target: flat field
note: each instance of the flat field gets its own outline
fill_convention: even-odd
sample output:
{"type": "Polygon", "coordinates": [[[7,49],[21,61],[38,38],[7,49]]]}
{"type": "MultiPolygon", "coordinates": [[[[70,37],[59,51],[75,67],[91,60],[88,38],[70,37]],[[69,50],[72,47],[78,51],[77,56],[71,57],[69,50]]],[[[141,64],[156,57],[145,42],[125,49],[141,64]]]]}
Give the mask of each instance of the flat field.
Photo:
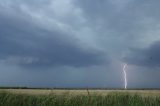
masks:
{"type": "Polygon", "coordinates": [[[0,106],[160,106],[160,90],[52,90],[32,89],[0,89],[0,106]]]}
{"type": "Polygon", "coordinates": [[[145,96],[160,96],[160,90],[88,90],[87,92],[87,90],[59,90],[53,89],[55,90],[50,90],[34,89],[0,89],[0,92],[7,92],[15,94],[21,94],[36,95],[48,95],[52,94],[57,95],[69,95],[73,96],[84,95],[88,95],[88,91],[90,95],[97,95],[106,96],[107,94],[114,93],[127,93],[133,95],[137,94],[135,95],[145,96]]]}

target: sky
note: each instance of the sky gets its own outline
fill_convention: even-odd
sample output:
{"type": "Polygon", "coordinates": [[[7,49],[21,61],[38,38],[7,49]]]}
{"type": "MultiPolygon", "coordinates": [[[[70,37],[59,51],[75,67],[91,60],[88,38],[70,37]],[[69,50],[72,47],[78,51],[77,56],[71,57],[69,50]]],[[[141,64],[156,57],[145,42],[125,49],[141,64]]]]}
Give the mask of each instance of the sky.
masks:
{"type": "Polygon", "coordinates": [[[160,16],[159,12],[160,8],[160,0],[13,0],[0,0],[0,86],[15,86],[38,87],[50,87],[87,88],[91,87],[100,88],[124,88],[124,80],[123,65],[127,63],[127,74],[128,88],[160,88],[160,16]]]}

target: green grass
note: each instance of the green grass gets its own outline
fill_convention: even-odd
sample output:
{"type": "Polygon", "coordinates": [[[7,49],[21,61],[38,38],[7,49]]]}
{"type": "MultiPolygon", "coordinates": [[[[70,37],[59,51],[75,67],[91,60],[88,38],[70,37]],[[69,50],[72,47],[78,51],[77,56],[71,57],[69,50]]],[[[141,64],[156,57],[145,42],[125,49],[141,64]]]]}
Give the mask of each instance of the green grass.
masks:
{"type": "Polygon", "coordinates": [[[1,92],[0,95],[0,106],[160,106],[160,97],[144,97],[136,95],[131,95],[128,93],[109,93],[109,94],[105,96],[97,95],[81,95],[77,96],[61,95],[56,95],[52,94],[48,95],[32,95],[20,94],[16,94],[5,92],[1,92]]]}

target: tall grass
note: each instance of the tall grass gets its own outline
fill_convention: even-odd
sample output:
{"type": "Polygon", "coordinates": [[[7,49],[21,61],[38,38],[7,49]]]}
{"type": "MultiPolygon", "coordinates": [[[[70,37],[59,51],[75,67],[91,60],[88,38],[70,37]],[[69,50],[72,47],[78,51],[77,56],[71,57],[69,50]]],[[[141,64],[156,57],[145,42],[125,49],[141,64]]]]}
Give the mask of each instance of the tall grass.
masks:
{"type": "Polygon", "coordinates": [[[78,96],[60,95],[62,96],[54,95],[31,95],[17,94],[13,94],[5,92],[1,93],[0,94],[0,106],[160,106],[160,97],[144,97],[136,95],[132,95],[125,93],[111,93],[105,96],[97,95],[84,95],[78,96]]]}

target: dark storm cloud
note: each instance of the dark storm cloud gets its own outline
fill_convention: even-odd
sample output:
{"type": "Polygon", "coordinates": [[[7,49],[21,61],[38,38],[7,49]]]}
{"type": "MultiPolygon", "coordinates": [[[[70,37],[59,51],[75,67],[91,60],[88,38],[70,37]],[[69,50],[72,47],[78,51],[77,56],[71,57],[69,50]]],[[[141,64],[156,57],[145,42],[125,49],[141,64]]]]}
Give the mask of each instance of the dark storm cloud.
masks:
{"type": "MultiPolygon", "coordinates": [[[[110,36],[112,36],[121,37],[122,40],[125,36],[127,39],[131,37],[136,41],[138,37],[145,37],[142,35],[140,35],[141,32],[142,34],[145,29],[146,31],[147,23],[151,21],[151,20],[158,21],[159,21],[160,14],[159,13],[159,7],[160,1],[156,0],[153,1],[149,0],[104,0],[99,0],[95,1],[91,0],[76,0],[75,4],[81,8],[83,9],[85,18],[88,19],[88,23],[95,26],[95,27],[100,26],[100,31],[103,32],[108,31],[112,31],[112,33],[110,36]]],[[[153,29],[154,27],[155,26],[150,24],[153,29]]],[[[109,36],[110,35],[106,35],[105,33],[105,36],[109,36]]]]}
{"type": "Polygon", "coordinates": [[[21,86],[21,85],[59,87],[123,87],[123,76],[122,65],[125,61],[128,65],[127,71],[128,83],[128,87],[158,87],[160,72],[158,67],[160,66],[160,47],[160,43],[155,41],[160,40],[160,20],[159,7],[160,1],[158,0],[0,0],[0,77],[0,85],[21,86]],[[150,71],[152,67],[155,71],[154,72],[150,71]]]}
{"type": "Polygon", "coordinates": [[[152,45],[147,48],[141,49],[131,49],[130,54],[129,52],[128,56],[124,57],[124,60],[129,64],[138,65],[138,66],[153,67],[160,67],[160,41],[158,41],[152,44],[152,45]]]}
{"type": "Polygon", "coordinates": [[[103,55],[104,54],[99,51],[95,50],[86,50],[82,49],[76,42],[79,40],[72,38],[67,38],[67,34],[64,34],[64,33],[54,29],[51,31],[42,28],[35,25],[25,18],[20,17],[16,16],[8,15],[4,13],[0,12],[0,61],[6,63],[17,64],[17,65],[30,67],[37,66],[37,67],[44,66],[57,66],[61,65],[76,66],[86,66],[95,65],[99,64],[103,62],[103,55]]]}
{"type": "MultiPolygon", "coordinates": [[[[135,14],[134,9],[130,9],[133,7],[129,2],[132,0],[123,0],[122,2],[118,2],[118,0],[113,1],[111,0],[102,0],[94,1],[94,2],[91,0],[83,0],[79,1],[79,0],[76,2],[84,11],[86,19],[87,18],[96,24],[100,23],[98,22],[100,21],[104,22],[102,24],[105,31],[106,27],[107,29],[119,31],[118,32],[120,35],[124,30],[131,29],[133,26],[134,28],[134,22],[137,21],[136,15],[135,14]],[[127,7],[131,6],[131,8],[129,8],[127,7]],[[127,3],[129,4],[127,6],[126,2],[127,3]],[[127,8],[128,8],[129,9],[124,9],[127,8]]],[[[128,34],[128,31],[127,32],[128,34]]]]}

